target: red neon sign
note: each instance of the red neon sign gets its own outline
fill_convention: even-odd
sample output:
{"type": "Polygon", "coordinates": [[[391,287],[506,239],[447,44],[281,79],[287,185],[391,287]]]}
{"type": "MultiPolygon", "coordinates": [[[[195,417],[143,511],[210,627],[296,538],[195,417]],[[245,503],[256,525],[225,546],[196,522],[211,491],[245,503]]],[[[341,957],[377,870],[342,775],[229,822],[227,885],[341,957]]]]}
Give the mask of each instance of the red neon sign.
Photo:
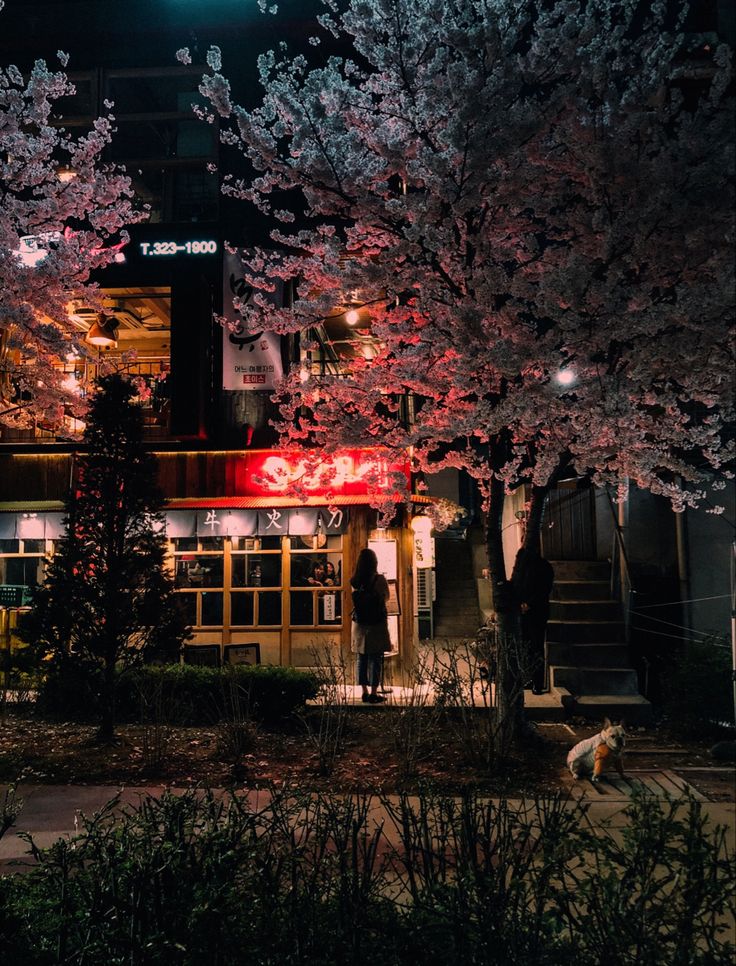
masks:
{"type": "Polygon", "coordinates": [[[298,452],[268,451],[245,453],[237,462],[235,476],[235,494],[245,496],[289,496],[301,491],[310,496],[366,496],[398,493],[404,480],[408,490],[410,477],[408,461],[392,461],[375,449],[351,449],[320,458],[316,456],[310,457],[298,452]]]}

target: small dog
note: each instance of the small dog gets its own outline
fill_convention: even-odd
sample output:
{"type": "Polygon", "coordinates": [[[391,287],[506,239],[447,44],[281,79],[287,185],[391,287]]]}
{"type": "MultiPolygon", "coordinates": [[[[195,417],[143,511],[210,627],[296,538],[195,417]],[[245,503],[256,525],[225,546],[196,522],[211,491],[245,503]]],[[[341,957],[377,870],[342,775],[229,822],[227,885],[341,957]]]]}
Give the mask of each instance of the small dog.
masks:
{"type": "Polygon", "coordinates": [[[623,778],[623,769],[622,758],[625,747],[626,736],[623,720],[618,725],[614,725],[605,717],[602,731],[592,737],[582,740],[571,749],[567,757],[567,765],[574,779],[590,776],[593,782],[597,782],[605,769],[612,764],[619,775],[623,778]]]}

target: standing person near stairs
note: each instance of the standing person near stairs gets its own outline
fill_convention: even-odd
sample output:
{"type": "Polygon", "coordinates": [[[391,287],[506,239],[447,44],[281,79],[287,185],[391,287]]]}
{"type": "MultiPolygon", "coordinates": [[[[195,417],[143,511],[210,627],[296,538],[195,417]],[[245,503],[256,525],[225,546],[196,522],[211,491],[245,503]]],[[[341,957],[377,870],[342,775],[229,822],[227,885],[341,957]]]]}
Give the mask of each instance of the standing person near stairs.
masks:
{"type": "Polygon", "coordinates": [[[543,558],[538,546],[523,547],[519,550],[515,561],[511,582],[521,610],[521,628],[523,641],[529,644],[533,662],[532,685],[532,693],[536,695],[545,693],[545,639],[550,610],[549,600],[554,582],[554,572],[550,562],[543,558]]]}
{"type": "Polygon", "coordinates": [[[391,649],[386,603],[389,598],[389,588],[385,577],[377,572],[378,563],[375,551],[365,547],[359,554],[354,574],[351,579],[353,606],[353,617],[351,629],[351,644],[353,652],[358,654],[358,682],[362,689],[362,701],[375,704],[384,702],[385,698],[377,693],[382,674],[383,654],[391,649]]]}

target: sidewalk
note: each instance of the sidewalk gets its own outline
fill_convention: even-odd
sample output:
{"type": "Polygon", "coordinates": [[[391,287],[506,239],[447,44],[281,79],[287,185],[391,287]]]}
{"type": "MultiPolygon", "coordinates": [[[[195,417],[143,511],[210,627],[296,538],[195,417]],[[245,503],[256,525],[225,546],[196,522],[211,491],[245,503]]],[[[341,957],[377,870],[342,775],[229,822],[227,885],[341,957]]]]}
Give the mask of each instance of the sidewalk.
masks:
{"type": "MultiPolygon", "coordinates": [[[[379,688],[379,693],[386,698],[385,707],[403,707],[411,705],[418,707],[433,707],[435,703],[435,694],[430,685],[423,685],[408,687],[387,682],[384,689],[379,688]]],[[[528,720],[539,721],[564,721],[567,716],[558,696],[550,693],[535,696],[531,690],[524,690],[524,708],[528,720]]],[[[491,698],[488,694],[488,685],[478,683],[474,688],[471,705],[479,710],[486,708],[495,698],[495,685],[491,685],[491,698]]],[[[359,707],[373,710],[376,706],[362,702],[362,689],[357,685],[346,685],[344,689],[345,693],[345,703],[351,707],[359,707]]],[[[308,705],[316,705],[323,702],[319,699],[308,701],[308,705]]]]}
{"type": "MultiPolygon", "coordinates": [[[[159,796],[164,790],[164,786],[135,786],[119,788],[114,786],[85,786],[35,785],[29,784],[18,787],[18,797],[25,802],[16,824],[0,841],[0,874],[12,873],[17,867],[14,863],[28,859],[28,845],[19,835],[23,832],[31,834],[38,847],[46,848],[62,836],[72,836],[78,831],[77,818],[80,813],[90,816],[101,809],[119,793],[121,806],[135,806],[146,796],[159,796]]],[[[726,826],[729,849],[736,849],[736,803],[702,802],[702,808],[710,823],[726,826]]],[[[626,806],[621,800],[609,802],[589,799],[589,815],[594,826],[610,819],[616,825],[621,825],[618,819],[626,806]]],[[[249,791],[245,793],[254,805],[262,806],[268,802],[267,792],[249,791]]],[[[377,799],[372,814],[372,821],[379,823],[386,817],[380,803],[377,799]]],[[[385,831],[388,838],[392,838],[390,824],[386,823],[385,831]]],[[[0,801],[4,795],[6,786],[0,785],[0,801]]]]}

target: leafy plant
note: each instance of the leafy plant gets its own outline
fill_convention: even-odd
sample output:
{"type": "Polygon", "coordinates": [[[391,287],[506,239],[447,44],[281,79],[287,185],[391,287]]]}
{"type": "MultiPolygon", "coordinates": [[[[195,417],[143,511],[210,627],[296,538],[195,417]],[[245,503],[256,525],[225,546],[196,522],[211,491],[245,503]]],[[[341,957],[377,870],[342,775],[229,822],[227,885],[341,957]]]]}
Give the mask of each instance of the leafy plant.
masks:
{"type": "Polygon", "coordinates": [[[684,736],[710,738],[723,733],[724,725],[732,725],[734,712],[731,673],[730,649],[723,638],[714,635],[706,640],[689,642],[676,657],[670,669],[665,673],[663,690],[664,698],[662,709],[672,731],[684,736]]]}

